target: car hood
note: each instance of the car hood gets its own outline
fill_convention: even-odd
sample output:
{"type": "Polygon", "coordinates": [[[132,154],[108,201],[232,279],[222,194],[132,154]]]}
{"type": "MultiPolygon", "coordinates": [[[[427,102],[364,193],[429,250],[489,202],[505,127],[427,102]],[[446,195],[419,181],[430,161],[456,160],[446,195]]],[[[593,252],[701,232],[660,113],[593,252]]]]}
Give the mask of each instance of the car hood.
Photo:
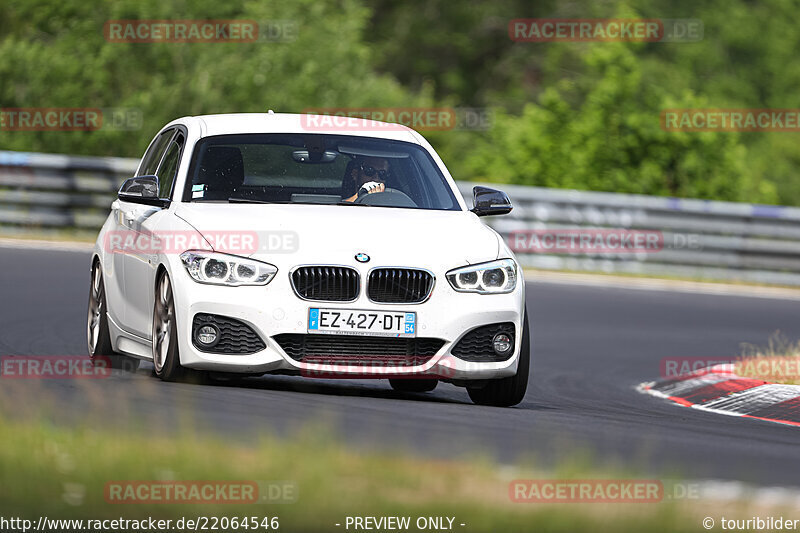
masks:
{"type": "Polygon", "coordinates": [[[370,256],[369,266],[416,266],[432,269],[445,269],[497,259],[500,248],[499,236],[469,211],[446,211],[354,206],[319,205],[203,204],[178,204],[175,213],[206,237],[214,249],[220,250],[218,235],[250,235],[256,237],[259,249],[253,253],[252,248],[240,249],[240,254],[286,267],[302,264],[333,264],[354,265],[356,254],[363,253],[370,256]]]}

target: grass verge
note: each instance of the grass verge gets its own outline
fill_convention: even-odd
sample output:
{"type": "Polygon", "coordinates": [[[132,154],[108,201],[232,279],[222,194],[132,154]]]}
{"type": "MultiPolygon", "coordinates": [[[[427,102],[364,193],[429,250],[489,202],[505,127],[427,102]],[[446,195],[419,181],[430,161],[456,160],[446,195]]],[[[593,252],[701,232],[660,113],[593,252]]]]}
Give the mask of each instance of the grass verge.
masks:
{"type": "Polygon", "coordinates": [[[64,242],[94,243],[97,238],[98,230],[81,230],[73,228],[38,228],[38,229],[22,227],[0,225],[0,238],[30,241],[39,241],[64,242]]]}
{"type": "MultiPolygon", "coordinates": [[[[155,518],[176,520],[182,517],[278,517],[283,531],[345,531],[345,516],[410,516],[414,522],[418,516],[454,517],[454,531],[569,531],[695,531],[698,523],[676,502],[623,504],[522,504],[510,502],[508,487],[512,477],[487,460],[439,461],[418,459],[398,452],[362,453],[338,444],[330,430],[305,431],[288,441],[265,436],[252,446],[234,445],[217,438],[185,432],[170,437],[90,427],[71,429],[41,421],[0,419],[0,516],[11,517],[76,519],[155,518]],[[297,502],[280,504],[109,504],[104,497],[106,483],[127,480],[240,480],[292,482],[297,488],[297,502]]],[[[580,478],[632,476],[592,476],[582,472],[580,478]]]]}
{"type": "Polygon", "coordinates": [[[775,333],[770,338],[766,346],[760,346],[748,344],[744,345],[741,359],[737,360],[734,365],[734,373],[742,377],[759,379],[773,383],[800,385],[800,341],[791,341],[779,333],[775,333]]]}

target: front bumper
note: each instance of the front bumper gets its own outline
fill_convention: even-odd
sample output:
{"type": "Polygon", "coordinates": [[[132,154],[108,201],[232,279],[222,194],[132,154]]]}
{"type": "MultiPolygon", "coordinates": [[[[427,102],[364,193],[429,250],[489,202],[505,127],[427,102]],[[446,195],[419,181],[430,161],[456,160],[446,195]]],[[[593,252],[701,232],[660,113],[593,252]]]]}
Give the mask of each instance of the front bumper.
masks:
{"type": "Polygon", "coordinates": [[[502,378],[515,375],[522,341],[524,309],[524,281],[521,276],[514,292],[508,294],[484,295],[455,292],[441,274],[437,274],[437,279],[430,298],[422,304],[378,304],[369,301],[363,291],[355,302],[312,302],[302,300],[295,295],[286,272],[279,272],[270,285],[258,287],[222,287],[195,283],[182,268],[173,273],[179,348],[182,365],[189,368],[236,373],[281,373],[298,374],[310,377],[338,377],[383,378],[403,376],[414,377],[433,377],[450,380],[478,380],[502,378]],[[288,357],[272,336],[285,333],[306,334],[309,307],[326,307],[371,310],[413,311],[417,313],[417,337],[442,339],[446,342],[431,359],[419,366],[355,365],[305,363],[288,357]],[[192,320],[197,313],[215,314],[237,319],[252,328],[266,343],[266,349],[248,355],[213,354],[201,351],[192,344],[192,320]],[[453,356],[450,351],[461,338],[473,328],[499,322],[513,322],[517,332],[513,356],[504,361],[490,362],[468,362],[453,356]]]}

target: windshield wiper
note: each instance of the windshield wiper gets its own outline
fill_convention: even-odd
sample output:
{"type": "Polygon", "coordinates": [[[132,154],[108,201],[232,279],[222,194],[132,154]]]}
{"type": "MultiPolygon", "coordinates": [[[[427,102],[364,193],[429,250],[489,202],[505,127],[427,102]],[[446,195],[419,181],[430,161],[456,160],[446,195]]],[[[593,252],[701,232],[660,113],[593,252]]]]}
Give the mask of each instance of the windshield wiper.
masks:
{"type": "Polygon", "coordinates": [[[238,198],[229,198],[228,201],[230,203],[248,203],[261,204],[278,203],[276,202],[269,202],[261,200],[254,199],[238,198]]]}
{"type": "Polygon", "coordinates": [[[359,204],[352,202],[341,201],[336,203],[322,202],[294,201],[267,201],[255,199],[239,198],[233,197],[228,199],[228,203],[241,203],[264,204],[278,204],[287,205],[291,204],[314,205],[337,205],[356,206],[365,207],[369,205],[365,204],[359,204]]]}

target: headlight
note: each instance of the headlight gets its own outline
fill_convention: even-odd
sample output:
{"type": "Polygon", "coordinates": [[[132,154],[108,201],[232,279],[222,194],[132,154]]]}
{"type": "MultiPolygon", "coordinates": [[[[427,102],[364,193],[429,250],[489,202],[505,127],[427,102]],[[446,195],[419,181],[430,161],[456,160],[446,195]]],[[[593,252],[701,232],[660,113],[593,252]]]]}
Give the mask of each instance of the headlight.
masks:
{"type": "Polygon", "coordinates": [[[492,262],[469,266],[453,270],[447,273],[446,276],[450,284],[456,291],[465,292],[473,292],[483,294],[509,293],[515,289],[517,281],[517,265],[512,259],[503,259],[492,262]]]}
{"type": "Polygon", "coordinates": [[[255,285],[267,285],[277,273],[277,268],[270,264],[231,255],[202,251],[185,251],[180,257],[189,275],[196,281],[201,283],[232,286],[255,285]]]}

